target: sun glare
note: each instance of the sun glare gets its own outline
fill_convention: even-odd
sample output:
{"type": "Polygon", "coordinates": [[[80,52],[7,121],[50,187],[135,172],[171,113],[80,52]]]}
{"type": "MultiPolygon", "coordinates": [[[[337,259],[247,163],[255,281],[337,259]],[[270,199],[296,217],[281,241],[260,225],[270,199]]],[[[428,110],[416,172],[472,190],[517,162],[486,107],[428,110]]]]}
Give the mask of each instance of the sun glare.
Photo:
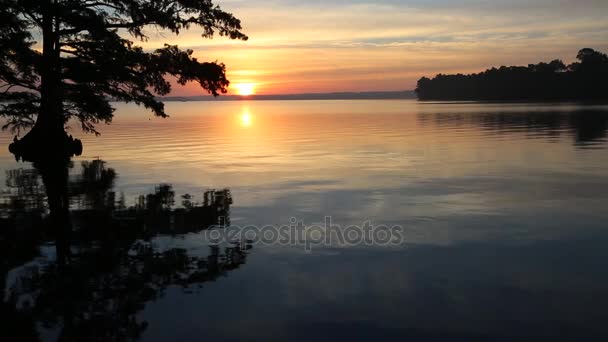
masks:
{"type": "Polygon", "coordinates": [[[247,127],[251,126],[252,122],[252,116],[248,110],[244,110],[240,116],[240,120],[241,124],[243,127],[247,127]]]}
{"type": "Polygon", "coordinates": [[[255,84],[253,83],[235,83],[234,86],[238,95],[245,96],[253,95],[255,92],[255,84]]]}

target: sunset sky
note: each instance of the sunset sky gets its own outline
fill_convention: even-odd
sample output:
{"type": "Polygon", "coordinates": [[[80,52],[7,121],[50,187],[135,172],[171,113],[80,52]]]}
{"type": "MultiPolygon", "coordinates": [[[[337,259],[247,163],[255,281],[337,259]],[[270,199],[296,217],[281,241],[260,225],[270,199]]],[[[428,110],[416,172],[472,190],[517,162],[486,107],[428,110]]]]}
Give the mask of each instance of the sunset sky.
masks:
{"type": "MultiPolygon", "coordinates": [[[[192,29],[175,37],[150,31],[150,40],[142,45],[147,48],[154,48],[166,42],[193,49],[198,59],[210,61],[217,60],[227,64],[229,78],[232,82],[231,93],[235,93],[240,84],[258,94],[277,94],[313,92],[401,90],[413,89],[419,77],[443,73],[479,71],[492,66],[509,65],[523,65],[560,58],[568,63],[573,61],[579,48],[589,47],[606,52],[608,48],[608,1],[604,0],[426,0],[318,0],[306,1],[284,0],[255,1],[235,0],[215,0],[216,3],[242,20],[243,30],[250,38],[248,42],[232,41],[219,37],[209,40],[201,39],[199,30],[192,29]]],[[[202,95],[201,90],[193,85],[176,89],[172,95],[202,95]]]]}

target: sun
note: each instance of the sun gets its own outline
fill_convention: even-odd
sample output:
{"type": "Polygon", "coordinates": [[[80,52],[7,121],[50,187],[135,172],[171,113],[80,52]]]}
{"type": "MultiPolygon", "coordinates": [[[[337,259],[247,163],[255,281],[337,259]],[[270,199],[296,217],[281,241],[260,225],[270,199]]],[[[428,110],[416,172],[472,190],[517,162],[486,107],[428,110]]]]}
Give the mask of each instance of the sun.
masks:
{"type": "Polygon", "coordinates": [[[255,92],[255,84],[253,83],[235,83],[234,86],[238,95],[245,96],[253,95],[255,92]]]}

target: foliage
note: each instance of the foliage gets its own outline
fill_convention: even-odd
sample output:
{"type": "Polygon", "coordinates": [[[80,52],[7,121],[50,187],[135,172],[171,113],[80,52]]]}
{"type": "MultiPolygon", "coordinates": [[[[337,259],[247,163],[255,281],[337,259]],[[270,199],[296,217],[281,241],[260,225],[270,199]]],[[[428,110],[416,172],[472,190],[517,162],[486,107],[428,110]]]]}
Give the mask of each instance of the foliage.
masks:
{"type": "Polygon", "coordinates": [[[79,120],[83,130],[96,133],[95,124],[111,122],[114,110],[110,103],[111,99],[143,105],[159,117],[167,116],[162,102],[156,96],[169,94],[171,90],[170,77],[182,85],[195,81],[205,90],[215,96],[225,92],[229,82],[226,77],[224,64],[216,62],[200,62],[193,56],[193,50],[182,50],[173,44],[148,52],[133,41],[146,41],[149,37],[146,31],[154,29],[176,34],[193,27],[202,28],[202,37],[211,38],[216,34],[234,39],[246,40],[247,36],[241,33],[241,21],[207,0],[0,0],[0,116],[7,118],[5,127],[17,131],[43,121],[60,121],[64,126],[71,117],[79,120]]]}
{"type": "Polygon", "coordinates": [[[416,91],[420,100],[568,100],[608,100],[608,55],[587,48],[579,51],[577,57],[579,61],[567,66],[560,60],[555,60],[549,63],[530,64],[526,67],[518,66],[493,68],[480,73],[468,75],[459,74],[453,75],[446,75],[440,74],[432,79],[424,77],[419,80],[416,91]]]}

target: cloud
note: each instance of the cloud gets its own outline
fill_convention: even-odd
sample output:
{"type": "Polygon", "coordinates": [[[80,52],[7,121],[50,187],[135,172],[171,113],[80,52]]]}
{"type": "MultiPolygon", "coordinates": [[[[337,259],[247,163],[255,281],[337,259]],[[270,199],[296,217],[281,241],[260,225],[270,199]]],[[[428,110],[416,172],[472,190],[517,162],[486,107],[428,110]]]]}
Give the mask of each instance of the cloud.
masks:
{"type": "MultiPolygon", "coordinates": [[[[268,84],[300,84],[293,89],[303,91],[363,90],[358,82],[368,80],[371,90],[412,88],[417,78],[439,72],[472,71],[503,64],[525,64],[556,58],[572,61],[579,48],[587,47],[608,51],[608,2],[593,0],[538,0],[534,1],[444,0],[377,1],[315,0],[306,2],[287,0],[260,1],[225,0],[217,2],[226,10],[232,12],[243,21],[244,30],[251,38],[246,42],[237,42],[219,38],[205,41],[195,29],[185,32],[176,38],[154,34],[144,46],[150,49],[168,40],[181,46],[193,48],[202,57],[225,61],[238,80],[264,77],[256,81],[268,84]],[[378,78],[386,78],[383,84],[378,78]]],[[[263,91],[274,92],[286,92],[282,88],[269,86],[263,91]]]]}

